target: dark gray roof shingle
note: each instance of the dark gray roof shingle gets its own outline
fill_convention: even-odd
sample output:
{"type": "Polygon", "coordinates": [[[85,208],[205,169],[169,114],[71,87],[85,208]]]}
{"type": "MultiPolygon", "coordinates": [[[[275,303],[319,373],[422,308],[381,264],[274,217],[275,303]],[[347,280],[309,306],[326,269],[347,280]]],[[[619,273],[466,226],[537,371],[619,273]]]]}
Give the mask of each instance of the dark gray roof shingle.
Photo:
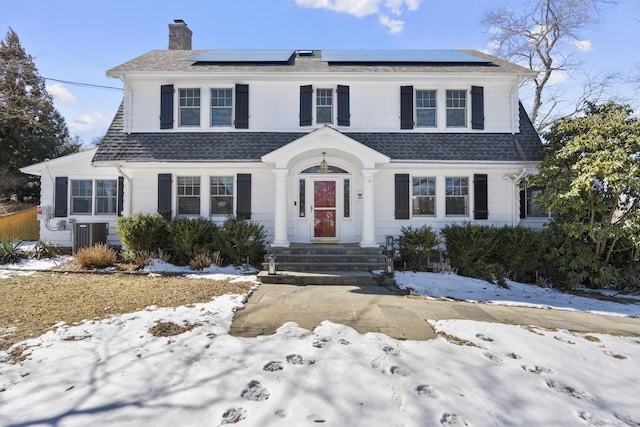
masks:
{"type": "MultiPolygon", "coordinates": [[[[264,155],[289,143],[307,134],[306,132],[254,132],[246,131],[224,132],[163,132],[127,134],[123,132],[123,109],[121,105],[107,133],[103,139],[93,159],[94,162],[201,162],[224,161],[257,161],[264,155]]],[[[541,141],[521,104],[520,109],[520,133],[514,135],[507,133],[420,133],[403,132],[383,133],[358,133],[342,132],[347,136],[395,160],[476,161],[541,161],[540,149],[541,141]]]]}

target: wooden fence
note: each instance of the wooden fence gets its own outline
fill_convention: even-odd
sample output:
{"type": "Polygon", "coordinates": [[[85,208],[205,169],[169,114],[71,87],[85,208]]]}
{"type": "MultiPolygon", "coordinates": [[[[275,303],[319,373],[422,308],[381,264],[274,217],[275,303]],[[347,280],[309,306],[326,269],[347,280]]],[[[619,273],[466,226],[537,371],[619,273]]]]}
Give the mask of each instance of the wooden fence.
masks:
{"type": "Polygon", "coordinates": [[[35,241],[39,240],[39,232],[40,226],[39,222],[36,218],[36,206],[28,209],[8,214],[0,215],[0,240],[8,237],[24,241],[35,241]]]}

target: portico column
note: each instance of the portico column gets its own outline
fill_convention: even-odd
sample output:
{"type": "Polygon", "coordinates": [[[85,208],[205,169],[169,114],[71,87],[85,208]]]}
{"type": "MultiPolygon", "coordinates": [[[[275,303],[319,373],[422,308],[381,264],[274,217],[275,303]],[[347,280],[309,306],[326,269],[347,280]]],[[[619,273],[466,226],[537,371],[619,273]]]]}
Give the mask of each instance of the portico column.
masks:
{"type": "Polygon", "coordinates": [[[288,169],[274,169],[274,173],[276,174],[275,197],[275,212],[274,235],[274,240],[271,245],[274,247],[289,247],[288,237],[287,210],[287,185],[288,169]]]}
{"type": "Polygon", "coordinates": [[[375,195],[374,174],[378,171],[371,169],[362,169],[363,183],[363,200],[362,223],[362,240],[359,245],[362,247],[377,247],[378,245],[375,239],[375,195]]]}

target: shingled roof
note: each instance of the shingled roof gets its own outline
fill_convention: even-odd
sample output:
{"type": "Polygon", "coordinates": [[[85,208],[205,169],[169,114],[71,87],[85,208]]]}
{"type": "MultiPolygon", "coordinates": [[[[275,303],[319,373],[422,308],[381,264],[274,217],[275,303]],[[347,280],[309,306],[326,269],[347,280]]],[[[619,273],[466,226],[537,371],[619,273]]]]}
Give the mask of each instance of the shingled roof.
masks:
{"type": "MultiPolygon", "coordinates": [[[[128,134],[123,131],[123,106],[121,105],[107,133],[103,139],[92,162],[205,162],[228,161],[259,161],[262,156],[287,144],[307,134],[306,132],[255,132],[245,131],[223,132],[171,132],[135,133],[128,134]]],[[[541,161],[540,147],[541,141],[521,104],[520,106],[520,133],[422,133],[398,132],[354,133],[344,132],[345,135],[389,157],[394,161],[410,160],[417,161],[541,161]]]]}
{"type": "Polygon", "coordinates": [[[382,73],[395,73],[399,72],[410,73],[476,73],[505,75],[503,74],[535,75],[536,73],[526,68],[476,50],[466,49],[458,49],[457,52],[475,57],[487,61],[479,63],[391,63],[385,64],[376,62],[368,63],[352,63],[334,64],[322,59],[322,51],[298,51],[292,61],[283,64],[255,63],[234,63],[198,62],[192,59],[207,54],[208,50],[154,50],[126,62],[107,71],[108,76],[118,78],[123,74],[142,72],[147,72],[168,74],[175,73],[193,73],[198,74],[217,73],[228,73],[241,74],[245,72],[255,72],[258,66],[260,73],[346,73],[361,72],[382,73]],[[312,52],[306,54],[301,52],[312,52]]]}

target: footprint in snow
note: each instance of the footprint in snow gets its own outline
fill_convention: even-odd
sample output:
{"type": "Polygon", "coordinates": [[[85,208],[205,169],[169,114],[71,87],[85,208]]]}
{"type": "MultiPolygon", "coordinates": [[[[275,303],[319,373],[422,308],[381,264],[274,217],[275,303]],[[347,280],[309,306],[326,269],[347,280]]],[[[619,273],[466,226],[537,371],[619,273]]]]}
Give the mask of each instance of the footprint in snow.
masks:
{"type": "Polygon", "coordinates": [[[601,418],[586,411],[581,411],[578,416],[580,418],[588,423],[588,425],[599,426],[609,426],[618,424],[614,421],[608,421],[601,418]]]}
{"type": "Polygon", "coordinates": [[[411,373],[406,369],[402,367],[398,366],[392,366],[390,369],[391,374],[397,376],[407,377],[411,375],[411,373]]]}
{"type": "Polygon", "coordinates": [[[224,413],[221,420],[222,424],[228,424],[237,423],[242,420],[246,418],[247,411],[242,408],[228,408],[224,413]]]}
{"type": "Polygon", "coordinates": [[[342,345],[350,345],[351,343],[351,342],[343,338],[342,338],[338,340],[338,343],[342,345]]]}
{"type": "Polygon", "coordinates": [[[278,361],[271,361],[269,362],[263,366],[263,370],[268,372],[272,372],[279,371],[283,369],[283,363],[278,361]]]}
{"type": "Polygon", "coordinates": [[[331,341],[330,338],[328,338],[324,337],[326,338],[321,338],[313,342],[312,345],[313,347],[320,348],[324,347],[325,345],[331,341]]]}
{"type": "Polygon", "coordinates": [[[567,344],[574,344],[576,343],[572,341],[562,337],[555,335],[554,338],[555,339],[560,342],[566,343],[567,344]]]}
{"type": "Polygon", "coordinates": [[[279,418],[285,418],[286,416],[286,411],[283,409],[277,409],[274,414],[279,418]]]}
{"type": "Polygon", "coordinates": [[[529,372],[536,374],[552,374],[555,372],[551,369],[536,365],[532,367],[528,367],[525,365],[521,365],[522,369],[529,372]]]}
{"type": "Polygon", "coordinates": [[[247,386],[241,393],[241,397],[248,400],[257,401],[262,401],[267,400],[270,396],[270,392],[261,385],[259,381],[251,380],[247,386]]]}
{"type": "Polygon", "coordinates": [[[313,358],[306,358],[300,355],[295,354],[291,354],[286,356],[286,361],[289,363],[299,365],[311,365],[315,363],[317,361],[313,358]]]}
{"type": "Polygon", "coordinates": [[[554,382],[555,381],[548,380],[546,383],[549,388],[556,391],[560,392],[580,400],[592,400],[590,396],[586,393],[578,390],[568,385],[554,382]]]}
{"type": "Polygon", "coordinates": [[[399,350],[391,346],[387,346],[389,345],[386,346],[382,348],[383,352],[389,355],[395,356],[399,355],[399,350]]]}
{"type": "Polygon", "coordinates": [[[486,358],[496,363],[502,363],[503,359],[498,355],[494,353],[489,351],[487,351],[483,352],[483,354],[486,358]]]}
{"type": "Polygon", "coordinates": [[[605,353],[606,355],[617,359],[622,360],[628,359],[628,357],[622,354],[617,353],[610,351],[606,350],[608,351],[604,351],[604,355],[605,353]]]}
{"type": "Polygon", "coordinates": [[[488,342],[492,342],[495,341],[491,338],[481,333],[477,333],[479,334],[476,334],[476,337],[484,341],[488,342]]]}
{"type": "Polygon", "coordinates": [[[426,396],[432,398],[438,398],[440,397],[440,393],[434,386],[430,385],[420,385],[416,388],[416,392],[420,395],[426,396]]]}
{"type": "Polygon", "coordinates": [[[446,427],[457,427],[470,426],[468,421],[462,417],[456,414],[444,413],[440,420],[441,424],[446,427]]]}

